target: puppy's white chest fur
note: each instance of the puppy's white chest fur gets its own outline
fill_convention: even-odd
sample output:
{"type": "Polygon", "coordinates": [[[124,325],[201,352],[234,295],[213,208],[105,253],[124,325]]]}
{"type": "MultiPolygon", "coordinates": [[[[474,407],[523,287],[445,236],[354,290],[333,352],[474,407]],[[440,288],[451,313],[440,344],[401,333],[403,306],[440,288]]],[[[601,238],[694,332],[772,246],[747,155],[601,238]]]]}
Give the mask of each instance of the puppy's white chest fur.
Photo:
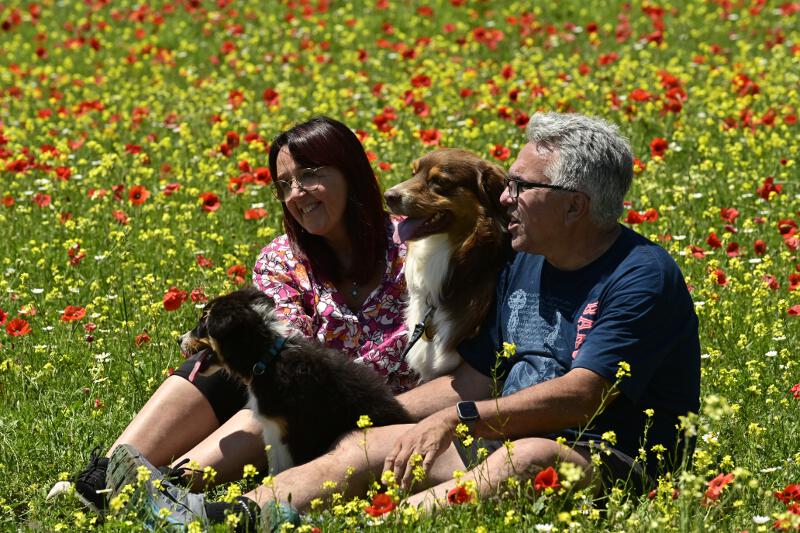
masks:
{"type": "Polygon", "coordinates": [[[280,425],[274,420],[263,416],[259,412],[257,399],[250,393],[247,407],[255,416],[262,426],[262,435],[265,446],[269,446],[268,458],[270,474],[275,475],[294,466],[294,462],[289,451],[288,447],[284,441],[284,432],[280,425]]]}
{"type": "Polygon", "coordinates": [[[404,272],[409,293],[409,301],[405,317],[406,326],[411,333],[417,324],[423,321],[430,307],[434,308],[431,319],[436,331],[433,342],[420,338],[411,349],[407,356],[407,362],[420,376],[423,382],[453,370],[460,363],[460,357],[450,346],[453,333],[453,318],[442,306],[442,289],[448,278],[452,253],[451,244],[446,234],[436,234],[410,243],[404,272]]]}

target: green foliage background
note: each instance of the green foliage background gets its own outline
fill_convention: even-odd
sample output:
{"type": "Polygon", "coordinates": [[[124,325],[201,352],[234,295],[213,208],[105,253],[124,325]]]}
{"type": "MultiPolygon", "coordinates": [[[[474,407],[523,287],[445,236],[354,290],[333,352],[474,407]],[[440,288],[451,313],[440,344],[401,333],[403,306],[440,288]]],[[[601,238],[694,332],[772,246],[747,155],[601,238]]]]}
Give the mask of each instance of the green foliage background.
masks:
{"type": "MultiPolygon", "coordinates": [[[[13,0],[0,7],[0,267],[0,315],[28,320],[32,333],[15,337],[0,329],[0,526],[4,529],[139,529],[118,519],[97,527],[70,501],[52,504],[43,498],[60,473],[79,470],[95,442],[109,445],[180,358],[173,339],[192,324],[198,310],[191,300],[170,314],[161,301],[169,287],[215,295],[236,287],[232,266],[251,267],[259,249],[280,231],[281,209],[267,189],[244,175],[266,165],[268,140],[291,124],[318,113],[338,117],[360,133],[383,186],[394,184],[410,174],[410,162],[434,146],[422,141],[438,133],[438,145],[464,147],[491,159],[510,149],[506,167],[524,142],[524,118],[537,110],[577,111],[619,123],[640,161],[628,208],[650,216],[636,229],[667,247],[684,271],[701,319],[704,406],[697,423],[700,437],[693,472],[680,480],[681,496],[672,501],[669,480],[654,500],[614,497],[607,513],[593,513],[570,492],[535,498],[524,491],[496,502],[450,510],[432,519],[397,512],[383,522],[388,529],[567,529],[676,529],[765,530],[786,515],[772,493],[800,480],[799,402],[788,389],[800,381],[796,352],[800,330],[797,250],[800,57],[800,5],[791,2],[697,1],[651,3],[467,1],[287,2],[103,2],[98,0],[22,2],[13,0]],[[737,476],[716,505],[700,506],[706,480],[732,470],[737,476]],[[59,319],[67,304],[86,308],[86,318],[68,323],[59,319]],[[222,202],[215,212],[202,210],[198,196],[213,191],[222,202]],[[151,194],[140,206],[129,201],[129,191],[140,184],[151,194]],[[663,157],[653,157],[650,146],[657,137],[669,142],[663,157]],[[265,209],[265,217],[247,221],[246,210],[265,209]],[[220,148],[234,137],[241,139],[226,156],[220,148]],[[780,190],[761,194],[769,176],[780,190]],[[170,182],[181,185],[171,196],[162,192],[170,182]],[[214,263],[209,268],[198,265],[198,253],[214,263]],[[137,345],[135,338],[146,331],[151,341],[137,345]],[[716,249],[707,240],[713,232],[721,242],[716,249]],[[754,247],[760,239],[767,251],[759,256],[754,247]]],[[[325,531],[367,524],[358,504],[319,515],[325,531]]]]}

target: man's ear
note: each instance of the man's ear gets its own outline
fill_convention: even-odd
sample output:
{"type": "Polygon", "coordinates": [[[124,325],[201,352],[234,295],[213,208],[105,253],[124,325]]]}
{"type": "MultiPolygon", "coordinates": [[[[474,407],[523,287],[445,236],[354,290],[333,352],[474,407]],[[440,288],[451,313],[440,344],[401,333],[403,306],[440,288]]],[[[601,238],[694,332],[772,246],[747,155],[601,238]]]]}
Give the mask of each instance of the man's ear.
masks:
{"type": "Polygon", "coordinates": [[[571,193],[571,198],[566,211],[566,220],[567,224],[578,222],[589,216],[590,208],[590,198],[584,193],[580,192],[571,193]]]}

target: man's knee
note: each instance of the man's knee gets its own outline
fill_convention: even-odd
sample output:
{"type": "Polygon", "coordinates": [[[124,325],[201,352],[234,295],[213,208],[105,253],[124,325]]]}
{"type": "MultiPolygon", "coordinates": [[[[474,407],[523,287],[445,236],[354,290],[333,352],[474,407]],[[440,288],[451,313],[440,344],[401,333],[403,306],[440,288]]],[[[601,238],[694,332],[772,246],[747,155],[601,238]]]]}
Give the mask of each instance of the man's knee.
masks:
{"type": "Polygon", "coordinates": [[[585,469],[591,465],[582,454],[551,439],[541,438],[526,438],[513,441],[510,451],[506,446],[494,453],[501,454],[506,457],[510,457],[516,471],[520,474],[524,473],[534,474],[551,466],[555,467],[562,462],[572,462],[585,469]]]}

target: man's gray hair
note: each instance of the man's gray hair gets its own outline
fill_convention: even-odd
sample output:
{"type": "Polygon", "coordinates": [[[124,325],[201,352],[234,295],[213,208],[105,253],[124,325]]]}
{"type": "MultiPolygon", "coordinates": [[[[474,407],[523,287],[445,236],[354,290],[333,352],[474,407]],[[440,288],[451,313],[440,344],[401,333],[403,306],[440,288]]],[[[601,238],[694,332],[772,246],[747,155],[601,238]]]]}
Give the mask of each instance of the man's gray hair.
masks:
{"type": "Polygon", "coordinates": [[[543,173],[554,184],[578,190],[587,194],[590,199],[590,217],[600,227],[609,227],[616,223],[622,213],[624,197],[631,185],[633,173],[633,158],[629,142],[619,131],[617,126],[600,119],[577,114],[547,113],[536,113],[531,117],[526,129],[527,141],[553,153],[553,157],[543,173]]]}

